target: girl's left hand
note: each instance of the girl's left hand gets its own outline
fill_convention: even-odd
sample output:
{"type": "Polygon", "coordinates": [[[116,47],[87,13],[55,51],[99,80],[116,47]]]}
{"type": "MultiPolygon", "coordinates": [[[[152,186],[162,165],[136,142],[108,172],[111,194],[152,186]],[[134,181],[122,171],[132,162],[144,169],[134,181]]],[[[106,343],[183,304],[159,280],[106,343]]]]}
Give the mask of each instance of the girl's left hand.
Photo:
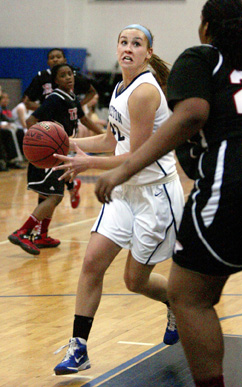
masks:
{"type": "Polygon", "coordinates": [[[85,171],[89,168],[88,165],[88,158],[91,156],[86,155],[86,153],[81,150],[75,143],[74,146],[74,152],[76,152],[76,154],[74,157],[70,157],[57,154],[54,154],[54,157],[65,163],[58,166],[54,167],[53,168],[54,171],[59,170],[66,170],[62,176],[58,179],[61,180],[65,179],[68,177],[70,182],[72,182],[78,174],[85,171]]]}

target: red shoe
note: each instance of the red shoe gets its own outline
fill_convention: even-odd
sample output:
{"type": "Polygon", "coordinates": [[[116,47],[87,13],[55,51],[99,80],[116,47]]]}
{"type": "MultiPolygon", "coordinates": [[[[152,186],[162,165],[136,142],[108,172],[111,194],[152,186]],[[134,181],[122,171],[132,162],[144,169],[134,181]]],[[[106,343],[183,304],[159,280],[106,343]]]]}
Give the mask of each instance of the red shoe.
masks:
{"type": "Polygon", "coordinates": [[[35,246],[39,249],[44,248],[51,248],[56,247],[61,243],[60,240],[52,238],[47,236],[47,233],[43,233],[45,234],[40,234],[35,236],[33,242],[35,246]]]}
{"type": "Polygon", "coordinates": [[[74,209],[78,207],[80,203],[80,199],[79,190],[81,186],[81,180],[77,178],[74,181],[74,186],[72,190],[70,190],[70,199],[72,208],[74,208],[74,209]]]}
{"type": "Polygon", "coordinates": [[[9,241],[14,244],[19,246],[25,251],[30,254],[37,255],[41,254],[40,253],[40,251],[32,241],[32,236],[26,231],[28,230],[16,230],[15,232],[8,236],[9,241]]]}

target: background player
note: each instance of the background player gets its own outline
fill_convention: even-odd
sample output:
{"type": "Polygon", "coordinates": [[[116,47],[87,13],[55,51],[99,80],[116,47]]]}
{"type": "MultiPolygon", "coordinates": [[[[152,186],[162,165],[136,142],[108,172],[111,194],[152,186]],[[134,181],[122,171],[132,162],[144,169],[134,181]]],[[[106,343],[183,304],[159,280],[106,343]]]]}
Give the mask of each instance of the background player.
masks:
{"type": "MultiPolygon", "coordinates": [[[[41,248],[50,247],[56,247],[60,244],[59,240],[48,237],[48,229],[55,209],[62,199],[64,192],[64,182],[57,181],[61,173],[48,169],[41,169],[36,167],[29,163],[28,172],[28,188],[38,193],[38,205],[34,210],[22,227],[13,233],[8,237],[11,242],[19,246],[27,252],[31,254],[38,255],[41,248]],[[31,231],[41,222],[38,234],[32,241],[31,231]]],[[[52,68],[52,84],[57,86],[48,98],[44,100],[41,106],[33,112],[26,122],[28,128],[40,121],[56,121],[62,124],[69,136],[74,136],[77,129],[78,120],[79,118],[90,130],[94,130],[96,126],[89,118],[85,116],[77,97],[72,91],[74,88],[74,74],[71,66],[66,64],[61,64],[52,68]]]]}
{"type": "MultiPolygon", "coordinates": [[[[33,79],[28,87],[24,92],[26,106],[31,110],[36,110],[39,106],[49,94],[53,91],[51,77],[51,69],[58,64],[62,64],[67,62],[64,51],[59,48],[53,48],[48,52],[47,57],[47,63],[50,68],[39,72],[33,79]]],[[[94,97],[97,92],[87,77],[73,69],[75,80],[74,92],[78,97],[82,105],[86,104],[94,97]]]]}
{"type": "Polygon", "coordinates": [[[174,113],[149,140],[120,167],[101,177],[96,186],[96,193],[101,202],[108,203],[111,199],[110,193],[117,184],[122,184],[139,171],[188,139],[192,138],[194,134],[200,132],[208,147],[201,155],[198,166],[198,176],[185,208],[178,236],[178,241],[170,276],[168,288],[168,296],[177,319],[179,334],[197,387],[224,387],[223,364],[224,347],[221,326],[214,305],[218,303],[224,286],[231,274],[242,270],[241,240],[242,198],[242,108],[241,102],[242,52],[239,48],[242,41],[242,0],[208,0],[202,10],[199,34],[202,45],[188,49],[179,56],[172,69],[168,83],[168,102],[174,113]]]}
{"type": "MultiPolygon", "coordinates": [[[[122,248],[129,249],[124,275],[126,286],[130,290],[166,304],[168,308],[168,323],[164,339],[167,344],[175,344],[178,340],[175,320],[167,299],[167,279],[161,275],[152,272],[156,264],[171,257],[176,236],[176,230],[181,218],[183,207],[183,191],[177,174],[173,152],[154,163],[140,174],[135,176],[130,183],[116,189],[113,203],[103,207],[92,231],[84,259],[77,290],[76,309],[73,330],[73,337],[69,342],[69,346],[66,356],[55,368],[56,375],[76,372],[90,367],[86,348],[86,344],[93,320],[101,298],[104,274],[122,248]]],[[[112,95],[109,110],[109,122],[106,134],[76,140],[81,150],[75,147],[77,154],[75,158],[57,157],[67,162],[65,166],[74,175],[89,168],[111,169],[121,163],[147,140],[162,122],[167,119],[169,114],[166,99],[158,82],[148,69],[148,65],[152,66],[162,86],[165,86],[169,71],[164,62],[153,53],[153,37],[150,31],[139,25],[132,25],[125,28],[118,37],[117,54],[122,71],[122,82],[118,83],[112,95]],[[105,157],[87,156],[82,150],[92,152],[115,152],[115,155],[105,157]]],[[[63,166],[54,168],[58,171],[63,166]]],[[[69,171],[61,177],[67,176],[69,171]]]]}
{"type": "MultiPolygon", "coordinates": [[[[53,90],[52,85],[51,71],[54,66],[59,64],[63,64],[67,61],[63,50],[59,48],[53,48],[48,52],[47,59],[47,63],[50,68],[39,72],[33,79],[29,86],[24,93],[24,102],[27,108],[31,110],[36,110],[50,94],[53,90]]],[[[75,79],[74,92],[77,96],[82,106],[89,102],[97,92],[87,77],[73,69],[75,79]]],[[[79,191],[81,184],[80,179],[75,179],[75,181],[70,184],[67,180],[66,185],[68,190],[70,194],[70,200],[72,208],[77,208],[80,202],[80,198],[79,191]]],[[[103,133],[99,126],[96,125],[93,130],[98,134],[103,133]]]]}

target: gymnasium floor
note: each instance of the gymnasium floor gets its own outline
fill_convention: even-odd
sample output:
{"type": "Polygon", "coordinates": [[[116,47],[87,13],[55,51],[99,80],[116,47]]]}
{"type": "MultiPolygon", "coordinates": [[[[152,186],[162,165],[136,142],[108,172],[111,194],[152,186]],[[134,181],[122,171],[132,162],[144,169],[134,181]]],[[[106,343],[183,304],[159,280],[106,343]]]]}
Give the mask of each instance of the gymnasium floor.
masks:
{"type": "MultiPolygon", "coordinates": [[[[89,231],[102,205],[94,197],[94,186],[98,173],[91,171],[83,176],[81,189],[82,201],[80,207],[74,211],[71,207],[68,192],[56,211],[51,224],[50,235],[61,240],[59,248],[42,250],[40,255],[36,257],[31,256],[18,247],[9,243],[7,236],[19,227],[34,208],[37,202],[35,193],[26,190],[26,170],[12,170],[8,172],[1,172],[0,199],[0,243],[1,249],[0,298],[1,330],[0,335],[1,349],[0,386],[9,387],[58,387],[62,386],[81,387],[108,386],[117,387],[189,387],[193,384],[180,343],[171,347],[165,346],[162,341],[166,323],[166,308],[158,303],[127,291],[123,281],[123,271],[126,251],[121,252],[106,273],[102,300],[94,321],[88,344],[88,351],[92,366],[90,369],[76,375],[64,376],[55,376],[53,369],[65,354],[65,350],[57,355],[52,354],[61,346],[67,344],[72,332],[76,288],[82,260],[89,237],[89,231]]],[[[225,378],[227,387],[241,387],[242,319],[242,272],[231,277],[226,286],[220,302],[216,308],[221,321],[225,339],[226,354],[225,359],[225,378]]],[[[171,262],[167,260],[155,269],[168,277],[171,262]]],[[[186,196],[191,186],[191,183],[180,170],[181,179],[186,196]]]]}

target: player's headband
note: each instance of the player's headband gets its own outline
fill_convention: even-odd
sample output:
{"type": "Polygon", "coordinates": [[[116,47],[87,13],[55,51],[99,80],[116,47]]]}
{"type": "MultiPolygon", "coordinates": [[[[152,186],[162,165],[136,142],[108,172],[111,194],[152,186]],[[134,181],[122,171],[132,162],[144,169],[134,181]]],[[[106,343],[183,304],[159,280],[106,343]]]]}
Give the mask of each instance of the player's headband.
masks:
{"type": "Polygon", "coordinates": [[[143,25],[136,24],[132,24],[127,26],[122,30],[131,29],[136,29],[142,31],[146,36],[149,42],[151,48],[153,44],[153,40],[151,34],[148,29],[142,26],[143,25]]]}

